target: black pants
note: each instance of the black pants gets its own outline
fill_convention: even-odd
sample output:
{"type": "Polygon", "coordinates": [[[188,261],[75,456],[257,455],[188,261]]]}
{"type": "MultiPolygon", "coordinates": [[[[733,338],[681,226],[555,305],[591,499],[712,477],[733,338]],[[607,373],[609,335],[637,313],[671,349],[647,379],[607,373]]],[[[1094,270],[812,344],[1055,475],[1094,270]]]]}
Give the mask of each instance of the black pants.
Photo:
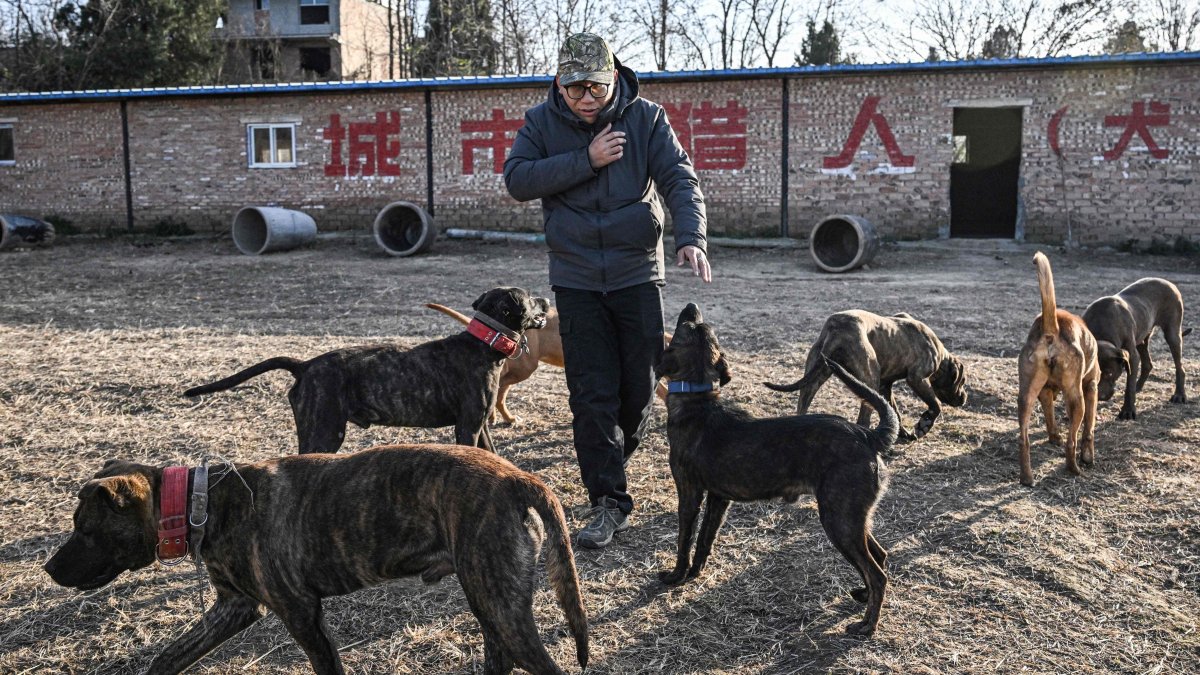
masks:
{"type": "Polygon", "coordinates": [[[627,491],[625,462],[639,446],[649,417],[656,380],[652,371],[664,348],[663,304],[659,284],[652,282],[607,293],[555,287],[570,404],[573,415],[574,442],[582,477],[593,505],[605,496],[615,499],[624,513],[632,511],[633,501],[627,491]]]}

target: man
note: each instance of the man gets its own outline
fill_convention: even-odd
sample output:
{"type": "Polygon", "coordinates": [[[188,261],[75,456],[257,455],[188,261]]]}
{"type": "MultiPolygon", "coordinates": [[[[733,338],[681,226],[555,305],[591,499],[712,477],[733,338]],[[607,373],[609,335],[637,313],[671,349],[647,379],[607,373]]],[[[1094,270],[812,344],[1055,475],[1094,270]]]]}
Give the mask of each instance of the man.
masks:
{"type": "Polygon", "coordinates": [[[704,202],[692,164],[676,138],[662,107],[639,97],[637,75],[617,61],[606,42],[595,34],[581,33],[568,38],[560,51],[558,71],[547,101],[528,111],[503,170],[507,189],[519,202],[541,198],[549,257],[549,278],[558,308],[577,457],[593,508],[577,539],[582,547],[599,548],[611,543],[614,533],[628,529],[633,502],[627,490],[625,464],[640,444],[649,416],[655,383],[653,367],[662,353],[664,331],[661,286],[664,282],[663,199],[671,212],[678,265],[690,264],[695,275],[710,283],[712,274],[706,255],[706,219],[704,202]]]}

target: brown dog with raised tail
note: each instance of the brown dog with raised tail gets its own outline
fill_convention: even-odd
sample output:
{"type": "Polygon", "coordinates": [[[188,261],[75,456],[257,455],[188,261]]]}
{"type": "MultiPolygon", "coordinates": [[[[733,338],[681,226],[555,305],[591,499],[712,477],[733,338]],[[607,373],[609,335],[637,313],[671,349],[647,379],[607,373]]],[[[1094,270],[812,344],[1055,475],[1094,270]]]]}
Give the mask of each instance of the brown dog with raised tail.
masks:
{"type": "Polygon", "coordinates": [[[678,492],[679,533],[675,568],[659,576],[666,584],[676,584],[701,574],[731,501],[759,501],[779,498],[790,503],[807,494],[816,497],[820,521],[831,542],[859,573],[866,587],[850,592],[853,598],[868,605],[863,620],[849,625],[846,632],[870,636],[877,627],[888,579],[885,570],[887,553],[871,534],[872,512],[886,489],[888,474],[882,457],[896,442],[900,422],[888,401],[830,359],[826,366],[858,396],[872,405],[882,421],[874,431],[829,414],[756,419],[744,410],[719,400],[719,386],[731,381],[729,367],[711,326],[703,322],[699,307],[690,303],[681,313],[674,335],[655,372],[671,379],[667,403],[670,469],[678,492]],[[689,555],[702,501],[706,509],[693,560],[689,555]]]}
{"type": "Polygon", "coordinates": [[[1054,411],[1056,395],[1062,392],[1069,418],[1069,426],[1065,446],[1067,470],[1074,474],[1080,474],[1077,458],[1077,446],[1082,445],[1079,460],[1090,466],[1095,458],[1094,433],[1100,372],[1096,341],[1084,321],[1079,317],[1057,307],[1050,263],[1044,254],[1039,252],[1034,255],[1042,308],[1041,315],[1035,319],[1020,353],[1018,362],[1019,380],[1018,412],[1020,436],[1020,481],[1025,486],[1033,485],[1029,440],[1029,425],[1034,403],[1040,401],[1050,443],[1061,446],[1063,441],[1057,430],[1054,411]]]}
{"type": "Polygon", "coordinates": [[[306,653],[318,675],[343,674],[338,649],[323,617],[322,599],[413,574],[430,583],[456,574],[485,638],[484,674],[509,674],[515,664],[536,675],[562,675],[541,642],[532,607],[539,554],[544,552],[548,577],[574,638],[579,664],[585,668],[588,657],[587,619],[562,506],[542,481],[490,452],[459,446],[394,446],[369,449],[343,457],[327,454],[291,456],[248,465],[216,467],[209,476],[199,468],[160,468],[111,459],[79,492],[72,536],[44,566],[57,584],[87,591],[104,586],[126,571],[144,568],[161,556],[182,560],[189,552],[206,566],[217,599],[199,621],[165,648],[148,669],[152,675],[177,674],[272,610],[306,653]],[[184,516],[183,504],[206,492],[207,506],[184,516]],[[164,522],[185,525],[164,541],[164,522]]]}

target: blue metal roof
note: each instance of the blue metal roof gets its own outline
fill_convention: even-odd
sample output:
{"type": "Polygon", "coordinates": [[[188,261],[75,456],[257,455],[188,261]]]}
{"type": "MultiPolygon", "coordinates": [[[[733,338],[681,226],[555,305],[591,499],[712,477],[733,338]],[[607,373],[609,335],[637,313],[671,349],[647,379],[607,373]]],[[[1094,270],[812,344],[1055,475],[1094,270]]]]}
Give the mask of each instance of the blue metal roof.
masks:
{"type": "MultiPolygon", "coordinates": [[[[9,103],[94,100],[119,100],[176,97],[229,96],[369,91],[376,90],[441,90],[545,86],[553,76],[547,74],[531,75],[420,78],[401,80],[284,83],[36,92],[0,93],[0,104],[9,103]]],[[[1109,55],[900,63],[854,64],[725,70],[694,70],[638,73],[642,82],[657,82],[737,79],[798,78],[980,69],[1019,69],[1087,67],[1200,62],[1200,51],[1109,55]]]]}

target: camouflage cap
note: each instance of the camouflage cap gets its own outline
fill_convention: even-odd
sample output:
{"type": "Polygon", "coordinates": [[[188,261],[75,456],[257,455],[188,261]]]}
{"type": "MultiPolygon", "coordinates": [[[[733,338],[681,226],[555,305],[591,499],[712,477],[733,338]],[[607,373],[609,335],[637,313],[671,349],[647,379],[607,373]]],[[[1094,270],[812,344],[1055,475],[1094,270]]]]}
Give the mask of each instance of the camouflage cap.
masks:
{"type": "Polygon", "coordinates": [[[612,85],[615,67],[613,53],[603,38],[590,33],[577,33],[567,38],[559,52],[559,63],[557,73],[560,85],[564,86],[582,81],[587,81],[612,85]]]}

